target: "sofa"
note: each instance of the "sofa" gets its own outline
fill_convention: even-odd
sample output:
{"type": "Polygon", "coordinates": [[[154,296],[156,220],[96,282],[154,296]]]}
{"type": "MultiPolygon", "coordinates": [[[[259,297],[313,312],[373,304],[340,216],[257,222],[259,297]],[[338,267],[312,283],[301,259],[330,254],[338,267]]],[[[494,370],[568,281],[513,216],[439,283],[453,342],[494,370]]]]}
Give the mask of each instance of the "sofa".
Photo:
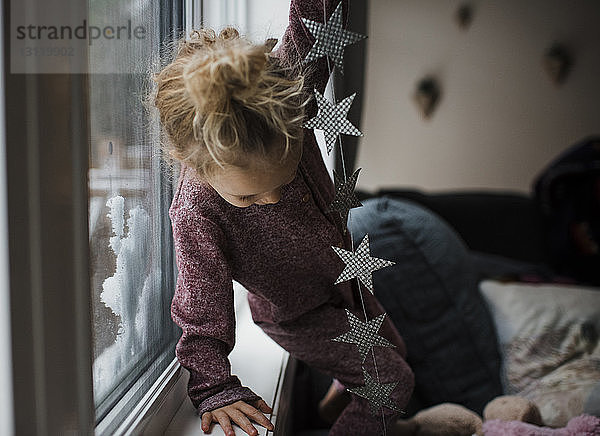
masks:
{"type": "MultiPolygon", "coordinates": [[[[481,191],[430,193],[407,189],[384,189],[377,192],[357,192],[364,206],[351,211],[350,226],[354,240],[360,240],[368,231],[373,256],[395,261],[397,266],[373,273],[375,293],[407,343],[409,363],[415,372],[416,387],[405,417],[409,417],[426,408],[446,402],[459,404],[481,415],[487,403],[498,396],[507,394],[521,396],[538,403],[546,426],[563,427],[570,417],[584,412],[598,415],[600,384],[600,348],[597,334],[600,330],[600,293],[597,288],[580,283],[574,278],[564,274],[549,255],[543,216],[535,199],[525,194],[481,191]]],[[[332,380],[298,362],[294,389],[293,418],[296,435],[326,434],[327,423],[319,416],[317,405],[332,380]]]]}

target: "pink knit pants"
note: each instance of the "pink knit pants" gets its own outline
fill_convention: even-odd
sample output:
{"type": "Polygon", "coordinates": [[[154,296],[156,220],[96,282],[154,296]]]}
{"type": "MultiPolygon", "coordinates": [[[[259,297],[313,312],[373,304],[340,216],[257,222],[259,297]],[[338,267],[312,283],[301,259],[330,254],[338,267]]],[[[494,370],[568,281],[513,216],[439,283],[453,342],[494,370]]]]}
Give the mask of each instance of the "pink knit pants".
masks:
{"type": "MultiPolygon", "coordinates": [[[[345,309],[327,304],[315,309],[294,320],[277,324],[259,322],[260,327],[295,358],[322,372],[332,376],[348,388],[363,386],[365,382],[361,365],[362,361],[356,345],[330,340],[350,330],[345,309]]],[[[414,384],[413,373],[404,360],[405,352],[404,344],[392,323],[386,319],[378,334],[395,344],[396,348],[373,346],[375,360],[374,364],[373,352],[369,352],[363,365],[371,377],[383,384],[399,382],[389,397],[401,409],[406,406],[410,398],[414,384]]],[[[384,422],[387,429],[399,413],[387,407],[380,408],[376,414],[372,414],[368,400],[351,393],[352,400],[334,424],[329,434],[333,436],[375,436],[384,434],[384,422]]],[[[367,296],[368,317],[369,321],[384,312],[373,296],[367,296]]],[[[364,321],[363,311],[351,310],[354,314],[364,321]]]]}

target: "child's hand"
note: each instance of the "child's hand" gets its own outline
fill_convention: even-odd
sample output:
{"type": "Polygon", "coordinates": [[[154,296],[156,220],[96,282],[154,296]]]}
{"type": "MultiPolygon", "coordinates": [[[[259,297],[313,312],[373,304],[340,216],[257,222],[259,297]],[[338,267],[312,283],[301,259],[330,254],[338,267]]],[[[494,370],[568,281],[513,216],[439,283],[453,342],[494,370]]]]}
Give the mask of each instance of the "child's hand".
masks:
{"type": "Polygon", "coordinates": [[[271,413],[272,409],[262,400],[259,400],[254,403],[255,407],[241,400],[231,404],[203,414],[201,420],[201,427],[204,433],[209,433],[213,422],[218,422],[221,426],[226,436],[234,436],[234,431],[231,422],[232,420],[244,430],[249,436],[257,436],[258,432],[254,426],[250,423],[249,418],[261,425],[269,430],[273,430],[274,426],[266,417],[263,413],[271,413]]]}

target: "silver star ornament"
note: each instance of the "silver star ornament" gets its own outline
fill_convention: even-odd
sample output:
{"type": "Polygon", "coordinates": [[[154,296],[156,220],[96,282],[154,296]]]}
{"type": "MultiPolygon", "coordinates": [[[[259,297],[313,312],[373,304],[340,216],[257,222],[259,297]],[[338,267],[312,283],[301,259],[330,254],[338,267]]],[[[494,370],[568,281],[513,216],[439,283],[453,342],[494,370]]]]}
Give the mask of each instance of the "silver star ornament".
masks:
{"type": "Polygon", "coordinates": [[[367,233],[354,253],[338,247],[332,246],[337,255],[343,260],[346,265],[344,269],[336,281],[335,284],[357,277],[373,295],[372,272],[395,264],[394,262],[373,257],[370,256],[369,239],[367,233]]]}
{"type": "Polygon", "coordinates": [[[309,62],[324,56],[328,56],[343,75],[343,55],[345,47],[365,38],[366,36],[343,29],[342,18],[342,2],[340,2],[328,20],[325,24],[314,21],[304,18],[302,20],[316,40],[304,61],[309,62]]]}
{"type": "Polygon", "coordinates": [[[317,115],[304,124],[304,128],[319,129],[324,131],[328,155],[333,150],[336,141],[339,134],[342,133],[354,136],[362,136],[362,132],[357,128],[347,119],[347,115],[356,93],[346,98],[339,103],[335,104],[329,101],[320,93],[315,88],[314,92],[318,107],[317,115]]]}
{"type": "Polygon", "coordinates": [[[396,411],[401,411],[401,410],[390,397],[391,392],[394,390],[398,382],[382,384],[371,377],[363,367],[363,372],[365,380],[365,385],[354,388],[350,388],[347,390],[355,394],[368,400],[372,414],[376,414],[384,406],[396,411]]]}
{"type": "Polygon", "coordinates": [[[363,364],[368,353],[373,346],[378,346],[394,348],[396,346],[378,334],[386,315],[385,313],[367,322],[362,321],[346,308],[346,312],[351,329],[347,332],[331,340],[334,341],[352,344],[356,344],[362,359],[363,364]]]}
{"type": "Polygon", "coordinates": [[[354,191],[358,176],[362,168],[358,168],[346,181],[333,170],[335,189],[335,194],[334,199],[330,207],[330,211],[338,211],[342,219],[344,227],[344,232],[346,231],[347,227],[348,214],[350,209],[363,206],[356,196],[354,191]]]}

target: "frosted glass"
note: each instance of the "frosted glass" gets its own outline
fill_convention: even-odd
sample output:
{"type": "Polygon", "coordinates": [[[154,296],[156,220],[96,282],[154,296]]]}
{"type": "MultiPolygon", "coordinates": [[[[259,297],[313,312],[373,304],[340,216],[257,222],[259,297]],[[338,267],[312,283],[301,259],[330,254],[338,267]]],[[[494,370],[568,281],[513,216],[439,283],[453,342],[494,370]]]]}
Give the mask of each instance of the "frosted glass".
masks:
{"type": "Polygon", "coordinates": [[[159,51],[160,3],[141,0],[122,1],[90,0],[90,20],[107,25],[131,21],[135,26],[144,26],[146,31],[145,48],[140,51],[137,42],[123,47],[124,41],[105,41],[101,50],[92,48],[90,57],[91,71],[101,71],[94,64],[113,63],[109,71],[133,71],[118,63],[135,63],[140,73],[121,73],[93,74],[89,75],[90,109],[89,232],[94,344],[94,395],[99,419],[117,401],[143,373],[149,370],[159,373],[164,364],[159,357],[167,350],[172,349],[177,333],[169,315],[169,305],[174,287],[172,249],[167,212],[170,200],[170,186],[164,177],[158,153],[159,134],[158,125],[144,107],[143,100],[149,85],[149,76],[144,72],[152,69],[159,51]]]}

